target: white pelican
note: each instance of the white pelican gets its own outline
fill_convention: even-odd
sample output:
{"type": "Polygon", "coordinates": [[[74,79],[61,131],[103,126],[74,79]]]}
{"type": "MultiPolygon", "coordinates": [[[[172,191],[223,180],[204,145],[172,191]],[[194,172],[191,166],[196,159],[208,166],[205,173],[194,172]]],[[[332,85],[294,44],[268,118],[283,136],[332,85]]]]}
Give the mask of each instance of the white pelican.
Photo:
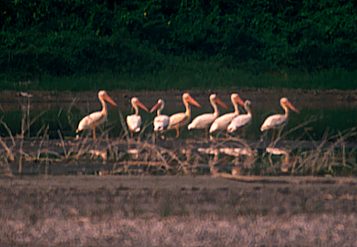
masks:
{"type": "Polygon", "coordinates": [[[157,115],[154,119],[153,126],[154,124],[154,131],[156,132],[160,132],[167,129],[167,128],[169,124],[169,117],[166,115],[162,115],[161,112],[163,109],[165,104],[163,100],[161,99],[159,99],[155,105],[154,105],[150,111],[151,112],[155,112],[153,111],[157,110],[157,115]]]}
{"type": "Polygon", "coordinates": [[[188,130],[195,129],[208,129],[208,128],[212,123],[219,115],[219,112],[217,104],[226,109],[228,108],[226,104],[219,99],[216,94],[211,94],[209,98],[209,99],[214,111],[213,113],[207,113],[200,115],[193,119],[193,120],[188,126],[188,130]]]}
{"type": "Polygon", "coordinates": [[[176,138],[179,137],[180,131],[179,133],[179,128],[189,123],[191,116],[191,109],[190,104],[191,104],[197,107],[201,107],[199,103],[191,97],[189,93],[185,93],[182,95],[182,99],[185,106],[186,110],[185,112],[177,113],[170,116],[168,129],[175,129],[176,131],[176,138]]]}
{"type": "Polygon", "coordinates": [[[131,134],[136,133],[140,131],[141,127],[142,120],[140,115],[139,114],[139,107],[146,111],[147,112],[149,111],[146,106],[142,103],[141,103],[137,97],[133,97],[132,99],[131,97],[131,103],[132,107],[135,111],[135,113],[126,117],[126,120],[128,128],[131,134]]]}
{"type": "Polygon", "coordinates": [[[234,107],[234,112],[228,113],[221,116],[216,119],[212,124],[210,128],[209,132],[212,133],[219,130],[226,130],[228,126],[233,119],[234,118],[239,115],[238,103],[239,104],[243,106],[244,106],[244,102],[243,101],[237,93],[233,93],[232,95],[231,93],[231,100],[234,107]]]}
{"type": "Polygon", "coordinates": [[[238,129],[243,127],[250,123],[252,119],[252,115],[250,105],[251,107],[251,102],[248,100],[247,99],[244,103],[244,109],[245,109],[247,113],[246,114],[242,114],[235,117],[228,126],[226,130],[230,133],[234,132],[238,129]]]}
{"type": "Polygon", "coordinates": [[[94,112],[89,115],[85,116],[79,123],[76,131],[77,135],[76,137],[79,138],[79,137],[78,133],[83,130],[88,129],[92,129],[93,135],[93,139],[96,139],[96,133],[95,131],[97,126],[101,124],[106,121],[108,113],[107,108],[107,106],[105,102],[107,102],[114,106],[118,106],[117,105],[112,98],[108,95],[106,91],[102,90],[98,92],[98,97],[102,105],[102,110],[97,112],[94,112]]]}
{"type": "Polygon", "coordinates": [[[286,98],[284,97],[280,99],[280,104],[283,109],[284,109],[285,113],[286,114],[278,114],[272,115],[265,119],[265,120],[260,129],[262,132],[266,130],[273,129],[277,128],[284,125],[287,122],[289,114],[289,109],[290,109],[298,113],[299,113],[299,110],[293,106],[289,100],[286,98]]]}

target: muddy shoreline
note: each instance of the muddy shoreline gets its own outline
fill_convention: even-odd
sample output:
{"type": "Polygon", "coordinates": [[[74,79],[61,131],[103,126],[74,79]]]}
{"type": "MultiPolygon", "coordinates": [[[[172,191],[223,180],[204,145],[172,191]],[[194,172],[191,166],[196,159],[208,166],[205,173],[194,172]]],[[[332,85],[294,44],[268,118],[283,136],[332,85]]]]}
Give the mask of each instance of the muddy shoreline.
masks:
{"type": "Polygon", "coordinates": [[[89,176],[39,176],[7,179],[0,179],[0,200],[1,205],[0,224],[3,226],[0,231],[0,246],[7,246],[86,246],[144,246],[178,246],[241,246],[254,245],[274,246],[278,245],[301,246],[354,246],[357,240],[357,201],[356,178],[326,178],[327,183],[321,178],[288,177],[293,183],[278,183],[279,177],[275,177],[273,182],[256,181],[242,182],[206,176],[109,176],[105,177],[89,176]],[[304,179],[311,182],[305,184],[304,179]]]}

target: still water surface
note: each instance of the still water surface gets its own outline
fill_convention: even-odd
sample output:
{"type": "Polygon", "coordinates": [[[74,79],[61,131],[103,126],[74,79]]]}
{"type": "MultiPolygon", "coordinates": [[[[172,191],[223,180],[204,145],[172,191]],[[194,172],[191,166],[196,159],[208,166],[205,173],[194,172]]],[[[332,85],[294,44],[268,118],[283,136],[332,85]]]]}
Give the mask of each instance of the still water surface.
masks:
{"type": "MultiPolygon", "coordinates": [[[[286,131],[297,126],[302,126],[295,131],[289,134],[286,138],[293,141],[295,138],[304,139],[312,139],[317,140],[323,138],[325,134],[331,135],[336,134],[342,131],[347,131],[357,126],[357,109],[349,106],[343,107],[339,106],[335,107],[331,106],[322,108],[315,107],[307,108],[300,108],[299,103],[295,103],[296,107],[301,110],[300,115],[292,112],[288,123],[284,130],[286,131]]],[[[66,137],[71,137],[75,136],[75,130],[81,118],[87,114],[100,108],[99,102],[96,104],[64,104],[63,107],[57,106],[51,109],[47,109],[47,103],[43,102],[43,109],[30,107],[30,131],[26,134],[33,137],[41,134],[47,126],[50,138],[59,138],[59,132],[66,137]]],[[[253,114],[253,120],[251,124],[235,134],[248,140],[255,140],[261,137],[259,129],[265,118],[271,114],[284,113],[277,102],[270,102],[266,104],[262,104],[254,105],[254,101],[252,104],[253,114]]],[[[132,113],[129,104],[125,106],[120,108],[110,108],[107,122],[102,129],[109,130],[110,137],[116,137],[124,134],[120,118],[132,113]]],[[[13,135],[19,134],[21,129],[21,119],[27,114],[26,101],[23,105],[23,111],[21,111],[21,107],[19,102],[12,102],[19,106],[14,109],[9,110],[4,108],[0,114],[2,121],[8,125],[13,135]]],[[[152,114],[140,111],[143,119],[144,135],[149,135],[152,131],[152,121],[157,113],[152,114]]],[[[168,115],[184,110],[183,105],[178,98],[175,103],[171,98],[171,103],[167,104],[162,114],[168,115]]],[[[198,115],[212,110],[207,99],[206,102],[201,102],[202,108],[192,108],[192,118],[198,115]]],[[[196,138],[204,137],[204,131],[197,130],[189,132],[184,129],[180,138],[196,138]]],[[[224,100],[230,108],[229,110],[221,110],[222,114],[233,110],[228,99],[224,100]]],[[[0,132],[2,136],[8,136],[7,132],[1,125],[0,132]]],[[[149,109],[156,102],[153,98],[151,103],[146,103],[149,109]]],[[[174,133],[168,133],[169,136],[174,136],[174,133]]]]}

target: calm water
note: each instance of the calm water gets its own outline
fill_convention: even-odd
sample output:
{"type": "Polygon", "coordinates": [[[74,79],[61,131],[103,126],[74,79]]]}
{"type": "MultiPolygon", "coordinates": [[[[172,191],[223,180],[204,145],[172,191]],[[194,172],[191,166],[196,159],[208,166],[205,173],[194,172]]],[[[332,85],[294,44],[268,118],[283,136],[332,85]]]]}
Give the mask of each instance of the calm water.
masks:
{"type": "MultiPolygon", "coordinates": [[[[300,125],[302,126],[287,136],[286,138],[290,140],[298,139],[312,139],[316,140],[320,139],[327,133],[331,135],[350,129],[357,126],[357,109],[350,107],[342,108],[304,109],[298,114],[292,112],[288,123],[284,130],[286,131],[300,125]]],[[[31,137],[43,135],[47,125],[50,138],[59,138],[58,132],[67,137],[71,137],[75,136],[75,130],[81,118],[99,108],[97,107],[91,110],[83,110],[83,107],[78,107],[75,105],[68,108],[59,108],[47,110],[30,109],[30,118],[33,123],[31,123],[30,133],[31,137]]],[[[274,109],[266,108],[262,105],[258,108],[253,106],[253,120],[250,125],[237,132],[237,135],[248,140],[256,140],[260,138],[261,134],[259,129],[265,118],[271,114],[282,113],[282,110],[277,103],[274,109]]],[[[132,114],[129,107],[122,110],[110,108],[107,124],[103,125],[103,129],[109,129],[109,136],[114,137],[125,134],[124,133],[120,119],[121,114],[125,119],[125,115],[132,114]]],[[[11,130],[13,135],[19,134],[21,129],[21,121],[23,113],[19,110],[1,111],[1,119],[8,125],[11,130]]],[[[152,121],[156,114],[152,113],[141,112],[145,128],[144,135],[152,133],[152,121]]],[[[196,138],[204,137],[204,131],[197,130],[189,132],[185,128],[181,133],[181,138],[196,138]]],[[[184,110],[179,101],[177,105],[170,105],[164,109],[164,114],[170,115],[170,114],[184,110]]],[[[193,118],[202,113],[212,111],[207,102],[201,109],[193,108],[193,118]]],[[[0,129],[2,136],[7,136],[7,132],[2,125],[0,129]]],[[[174,136],[174,131],[167,135],[174,136]]],[[[222,111],[223,114],[233,109],[226,111],[222,111]]]]}

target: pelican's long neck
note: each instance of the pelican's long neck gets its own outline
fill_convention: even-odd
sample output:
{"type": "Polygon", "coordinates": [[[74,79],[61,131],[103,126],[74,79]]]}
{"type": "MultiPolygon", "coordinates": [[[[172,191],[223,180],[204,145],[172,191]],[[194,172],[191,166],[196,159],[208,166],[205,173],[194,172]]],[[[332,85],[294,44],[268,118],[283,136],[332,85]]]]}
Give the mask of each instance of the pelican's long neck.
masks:
{"type": "Polygon", "coordinates": [[[219,110],[217,105],[215,101],[213,99],[211,102],[212,107],[214,111],[213,110],[213,115],[216,117],[218,117],[219,113],[219,110]]]}
{"type": "Polygon", "coordinates": [[[100,103],[101,101],[102,108],[101,112],[103,115],[107,115],[107,106],[103,98],[101,97],[99,97],[100,103]]]}
{"type": "Polygon", "coordinates": [[[251,116],[252,114],[250,106],[246,105],[248,106],[245,106],[245,110],[247,111],[247,114],[251,116]]]}
{"type": "Polygon", "coordinates": [[[289,109],[285,104],[281,104],[281,106],[284,110],[285,114],[284,113],[285,118],[288,118],[289,114],[289,109]]]}
{"type": "Polygon", "coordinates": [[[185,114],[186,116],[190,117],[191,115],[191,108],[189,103],[185,100],[184,99],[184,104],[186,109],[185,114]]]}
{"type": "Polygon", "coordinates": [[[232,102],[234,107],[234,113],[238,115],[239,113],[238,103],[234,102],[232,102]]]}
{"type": "Polygon", "coordinates": [[[162,111],[164,107],[163,103],[158,109],[157,112],[157,116],[160,116],[161,115],[161,111],[162,111]]]}
{"type": "Polygon", "coordinates": [[[134,103],[133,102],[132,107],[133,107],[135,112],[134,113],[135,115],[139,115],[139,110],[138,106],[134,103]]]}

